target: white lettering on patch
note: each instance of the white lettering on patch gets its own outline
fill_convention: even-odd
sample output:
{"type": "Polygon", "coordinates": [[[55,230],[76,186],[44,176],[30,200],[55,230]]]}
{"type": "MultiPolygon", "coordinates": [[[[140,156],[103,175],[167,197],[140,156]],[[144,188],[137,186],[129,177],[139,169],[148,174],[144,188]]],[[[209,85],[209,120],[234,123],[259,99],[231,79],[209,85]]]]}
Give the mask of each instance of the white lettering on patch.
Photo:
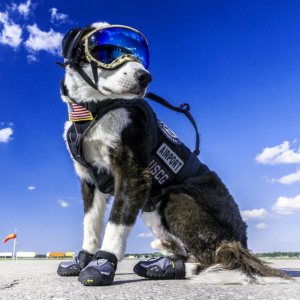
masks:
{"type": "Polygon", "coordinates": [[[161,185],[167,180],[169,179],[169,177],[166,173],[165,175],[165,171],[161,169],[161,168],[155,160],[154,160],[150,163],[149,168],[149,169],[155,180],[161,185]]]}
{"type": "Polygon", "coordinates": [[[166,164],[175,174],[177,174],[183,166],[184,164],[182,160],[181,160],[164,142],[157,151],[157,154],[166,164]]]}

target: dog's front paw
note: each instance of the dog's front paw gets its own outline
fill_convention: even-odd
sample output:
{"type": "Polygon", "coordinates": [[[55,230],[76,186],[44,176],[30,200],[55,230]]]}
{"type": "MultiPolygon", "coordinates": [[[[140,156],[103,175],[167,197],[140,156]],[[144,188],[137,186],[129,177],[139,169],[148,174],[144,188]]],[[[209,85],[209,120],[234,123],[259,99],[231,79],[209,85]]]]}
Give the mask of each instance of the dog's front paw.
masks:
{"type": "Polygon", "coordinates": [[[114,279],[115,273],[117,266],[117,259],[115,255],[104,251],[98,251],[95,253],[94,258],[80,273],[78,279],[79,282],[86,286],[100,286],[111,285],[114,279]]]}
{"type": "Polygon", "coordinates": [[[68,261],[60,263],[59,268],[58,266],[57,274],[61,276],[77,276],[79,275],[81,270],[87,266],[89,262],[93,261],[93,254],[91,254],[86,251],[83,250],[79,252],[78,257],[74,257],[73,261],[68,261]]]}

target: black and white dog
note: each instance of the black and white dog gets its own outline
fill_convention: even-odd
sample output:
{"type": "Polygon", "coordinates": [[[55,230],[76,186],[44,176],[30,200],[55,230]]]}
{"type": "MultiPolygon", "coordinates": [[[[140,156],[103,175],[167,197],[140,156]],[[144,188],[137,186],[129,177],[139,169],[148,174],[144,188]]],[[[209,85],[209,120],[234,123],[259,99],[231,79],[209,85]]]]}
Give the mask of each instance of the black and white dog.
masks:
{"type": "MultiPolygon", "coordinates": [[[[225,186],[215,172],[210,172],[204,176],[191,178],[179,184],[168,187],[164,192],[160,203],[153,212],[143,212],[141,216],[147,226],[157,238],[150,245],[172,259],[183,261],[184,278],[194,277],[199,283],[218,284],[234,283],[239,284],[276,282],[285,281],[289,277],[279,271],[271,268],[254,256],[247,248],[246,225],[241,218],[238,207],[225,186]]],[[[73,160],[75,170],[81,181],[81,189],[84,206],[84,235],[81,256],[71,264],[59,265],[60,275],[72,275],[71,269],[77,270],[77,274],[95,266],[105,265],[105,260],[116,263],[122,260],[126,247],[126,241],[140,211],[148,199],[152,184],[152,178],[149,168],[150,144],[145,121],[137,109],[124,107],[110,111],[90,128],[83,142],[83,153],[87,162],[99,170],[105,169],[114,177],[114,201],[100,251],[106,255],[92,257],[99,249],[107,200],[110,195],[102,193],[96,188],[86,167],[73,160]],[[63,268],[69,271],[63,273],[63,268]]],[[[130,61],[113,70],[98,68],[98,91],[94,89],[73,69],[66,67],[65,81],[70,97],[81,103],[102,101],[108,98],[113,99],[121,98],[126,99],[142,98],[145,94],[152,77],[140,62],[130,61]],[[135,75],[142,72],[143,76],[135,75]]],[[[80,61],[80,66],[91,79],[94,79],[90,63],[80,61]]],[[[85,282],[98,283],[90,273],[85,282]]],[[[73,122],[66,122],[64,138],[66,139],[66,133],[73,122]]],[[[92,27],[99,28],[104,26],[108,23],[94,23],[92,27]]],[[[115,271],[106,268],[102,275],[115,271]]],[[[62,96],[63,101],[69,101],[68,96],[62,96]]],[[[163,272],[166,266],[159,265],[163,272]]],[[[152,278],[145,273],[145,277],[152,278]]]]}

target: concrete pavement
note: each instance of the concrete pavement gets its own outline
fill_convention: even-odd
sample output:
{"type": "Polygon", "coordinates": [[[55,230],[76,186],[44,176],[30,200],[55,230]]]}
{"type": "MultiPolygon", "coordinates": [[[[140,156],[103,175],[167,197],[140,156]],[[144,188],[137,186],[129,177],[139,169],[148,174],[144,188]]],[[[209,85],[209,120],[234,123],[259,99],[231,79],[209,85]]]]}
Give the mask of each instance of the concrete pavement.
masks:
{"type": "Polygon", "coordinates": [[[233,299],[290,300],[300,300],[300,260],[272,260],[273,266],[281,269],[291,276],[295,277],[295,282],[284,285],[258,285],[238,286],[230,285],[224,286],[202,285],[194,284],[187,280],[177,281],[152,281],[139,277],[133,273],[133,266],[139,261],[131,260],[126,260],[118,264],[118,268],[113,285],[104,287],[86,287],[77,281],[77,277],[61,277],[56,274],[56,269],[61,260],[20,260],[16,261],[6,260],[0,260],[0,300],[16,300],[31,299],[74,300],[81,299],[85,300],[96,299],[115,299],[119,300],[138,299],[144,300],[153,299],[177,300],[184,299],[208,299],[212,300],[227,299],[233,299]]]}

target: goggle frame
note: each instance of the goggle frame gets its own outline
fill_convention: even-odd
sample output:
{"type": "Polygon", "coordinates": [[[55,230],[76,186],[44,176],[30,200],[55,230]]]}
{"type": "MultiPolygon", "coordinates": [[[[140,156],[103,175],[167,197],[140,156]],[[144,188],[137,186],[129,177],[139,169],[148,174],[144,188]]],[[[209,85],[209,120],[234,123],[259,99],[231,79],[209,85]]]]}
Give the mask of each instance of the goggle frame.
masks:
{"type": "Polygon", "coordinates": [[[145,40],[149,51],[149,45],[147,40],[143,34],[137,30],[133,28],[127,26],[121,25],[106,25],[108,26],[101,27],[94,30],[90,32],[82,38],[82,42],[85,50],[85,55],[86,59],[90,62],[94,62],[100,67],[107,69],[114,69],[123,64],[130,61],[135,61],[139,63],[143,64],[139,58],[135,56],[130,54],[126,54],[119,57],[109,64],[106,64],[99,61],[94,58],[90,53],[88,49],[88,38],[97,31],[109,28],[115,28],[115,27],[119,28],[123,28],[131,30],[141,35],[144,39],[145,40]]]}

